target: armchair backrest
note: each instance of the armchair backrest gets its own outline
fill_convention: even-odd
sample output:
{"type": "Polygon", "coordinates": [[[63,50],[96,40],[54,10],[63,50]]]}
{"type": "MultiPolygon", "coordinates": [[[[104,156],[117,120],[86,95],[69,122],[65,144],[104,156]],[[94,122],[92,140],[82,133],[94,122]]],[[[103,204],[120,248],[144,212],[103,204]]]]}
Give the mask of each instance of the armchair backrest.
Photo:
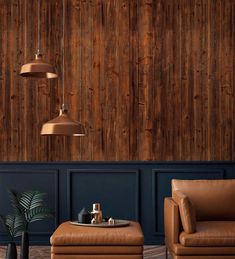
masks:
{"type": "Polygon", "coordinates": [[[180,191],[189,197],[193,204],[195,208],[196,212],[196,217],[198,221],[217,220],[217,221],[224,220],[235,220],[235,179],[225,180],[180,180],[172,179],[172,195],[176,190],[180,191]]]}

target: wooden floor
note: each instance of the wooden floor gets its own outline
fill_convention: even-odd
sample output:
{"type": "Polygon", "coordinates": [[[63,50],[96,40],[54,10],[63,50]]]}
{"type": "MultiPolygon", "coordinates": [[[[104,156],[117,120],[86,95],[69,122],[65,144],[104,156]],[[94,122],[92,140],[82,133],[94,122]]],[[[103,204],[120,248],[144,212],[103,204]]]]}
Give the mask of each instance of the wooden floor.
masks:
{"type": "MultiPolygon", "coordinates": [[[[145,246],[144,249],[144,258],[147,259],[165,259],[165,246],[145,246]]],[[[171,258],[168,254],[168,259],[172,259],[171,258]]]]}
{"type": "MultiPolygon", "coordinates": [[[[144,249],[144,258],[147,259],[165,259],[165,247],[163,246],[145,246],[144,249]]],[[[32,246],[34,247],[30,247],[30,259],[50,259],[50,247],[46,246],[32,246]]],[[[0,247],[0,257],[1,259],[5,258],[6,248],[7,247],[0,247]]],[[[19,249],[18,247],[18,251],[19,253],[19,249]]]]}

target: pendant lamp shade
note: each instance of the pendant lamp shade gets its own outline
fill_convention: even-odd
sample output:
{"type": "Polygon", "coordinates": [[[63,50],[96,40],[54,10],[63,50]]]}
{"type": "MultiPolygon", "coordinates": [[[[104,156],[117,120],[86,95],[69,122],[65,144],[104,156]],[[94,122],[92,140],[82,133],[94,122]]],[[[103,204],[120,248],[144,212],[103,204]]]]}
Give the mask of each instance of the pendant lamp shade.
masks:
{"type": "Polygon", "coordinates": [[[55,118],[45,123],[42,127],[41,131],[41,135],[49,136],[51,135],[55,135],[74,136],[85,136],[85,127],[80,123],[69,118],[67,110],[63,109],[60,109],[60,115],[55,118]]]}
{"type": "Polygon", "coordinates": [[[65,0],[63,0],[63,28],[62,33],[63,31],[62,40],[62,107],[60,110],[59,116],[43,124],[41,131],[41,135],[48,136],[53,135],[74,136],[85,136],[86,132],[84,125],[79,122],[72,120],[68,115],[68,111],[65,107],[65,89],[64,91],[65,83],[65,72],[64,74],[65,66],[65,50],[64,46],[65,36],[64,38],[65,30],[65,0]]]}
{"type": "Polygon", "coordinates": [[[46,62],[42,59],[41,48],[41,16],[40,12],[41,8],[41,0],[38,0],[38,28],[37,32],[38,34],[37,39],[37,43],[38,47],[37,48],[37,52],[35,55],[35,59],[32,61],[23,65],[21,68],[19,75],[25,77],[31,78],[29,77],[36,78],[44,78],[48,79],[57,78],[57,75],[54,67],[50,64],[46,62]]]}
{"type": "Polygon", "coordinates": [[[24,77],[41,78],[45,78],[50,79],[58,77],[54,68],[51,64],[47,63],[42,59],[42,55],[40,54],[36,54],[35,57],[35,59],[29,63],[24,64],[21,68],[20,75],[24,77]]]}

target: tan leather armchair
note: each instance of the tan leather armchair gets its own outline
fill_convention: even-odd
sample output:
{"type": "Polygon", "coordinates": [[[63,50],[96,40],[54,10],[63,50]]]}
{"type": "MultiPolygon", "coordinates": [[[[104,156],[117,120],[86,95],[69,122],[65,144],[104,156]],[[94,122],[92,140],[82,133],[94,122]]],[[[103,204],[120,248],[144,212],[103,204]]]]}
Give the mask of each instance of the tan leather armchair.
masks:
{"type": "Polygon", "coordinates": [[[165,245],[174,259],[194,259],[198,258],[205,259],[218,259],[235,258],[235,180],[172,180],[172,198],[165,198],[164,206],[165,245]]]}

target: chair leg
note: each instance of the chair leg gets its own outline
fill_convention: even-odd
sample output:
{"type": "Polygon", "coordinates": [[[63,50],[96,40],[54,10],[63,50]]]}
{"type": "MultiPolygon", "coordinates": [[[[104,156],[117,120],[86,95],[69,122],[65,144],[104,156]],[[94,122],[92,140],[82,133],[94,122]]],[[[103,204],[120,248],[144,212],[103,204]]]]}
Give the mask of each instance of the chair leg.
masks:
{"type": "Polygon", "coordinates": [[[165,259],[168,259],[168,250],[166,246],[165,249],[165,259]]]}

